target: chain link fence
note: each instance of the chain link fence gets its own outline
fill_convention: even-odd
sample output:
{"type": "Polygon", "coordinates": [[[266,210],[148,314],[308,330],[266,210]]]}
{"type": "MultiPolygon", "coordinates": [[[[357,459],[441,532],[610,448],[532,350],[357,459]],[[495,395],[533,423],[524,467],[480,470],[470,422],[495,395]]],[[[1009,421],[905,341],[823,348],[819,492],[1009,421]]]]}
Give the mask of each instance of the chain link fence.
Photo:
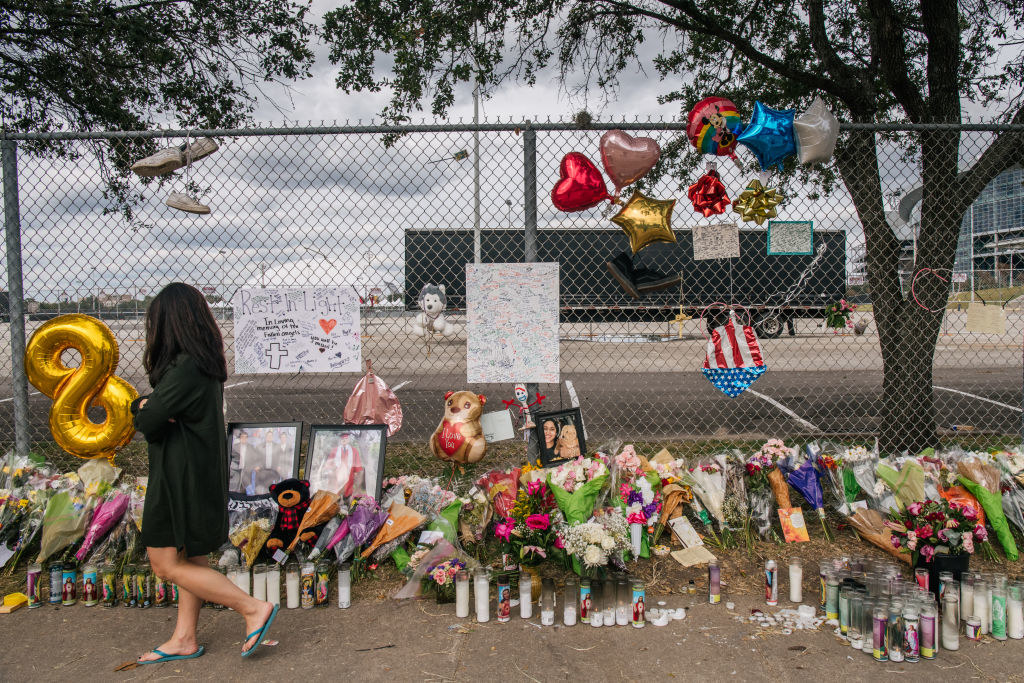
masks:
{"type": "MultiPolygon", "coordinates": [[[[149,389],[142,367],[145,307],[150,298],[170,281],[192,283],[206,294],[223,329],[231,370],[233,342],[231,299],[240,287],[352,286],[362,299],[362,357],[396,390],[404,409],[404,426],[387,444],[388,471],[425,472],[437,469],[424,445],[441,418],[443,394],[466,386],[465,263],[530,260],[560,262],[561,378],[572,382],[583,412],[589,448],[617,438],[638,443],[651,454],[663,446],[695,453],[768,437],[830,436],[864,442],[875,436],[882,414],[882,364],[864,257],[864,232],[842,182],[819,184],[793,174],[766,179],[785,196],[775,221],[813,221],[813,254],[772,256],[767,249],[769,223],[740,222],[740,258],[694,260],[693,227],[739,219],[732,211],[706,218],[694,211],[685,191],[705,171],[705,158],[685,177],[669,174],[642,189],[649,197],[677,199],[671,220],[676,242],[651,245],[632,258],[626,234],[609,220],[609,205],[573,214],[556,211],[550,197],[563,155],[578,150],[600,164],[599,139],[612,126],[656,139],[663,149],[679,148],[686,123],[600,125],[583,131],[566,124],[499,124],[209,131],[221,149],[187,168],[154,180],[130,177],[129,189],[137,195],[129,217],[114,200],[95,150],[138,140],[129,133],[14,136],[4,142],[9,265],[13,244],[11,191],[20,211],[20,243],[26,336],[54,314],[79,311],[105,319],[121,346],[118,373],[144,393],[149,389]],[[760,336],[768,373],[735,400],[722,395],[700,374],[706,352],[704,307],[718,301],[745,306],[760,336]],[[450,318],[460,332],[425,342],[410,330],[421,286],[426,283],[446,285],[450,318]],[[614,276],[608,263],[623,265],[622,257],[670,286],[635,299],[614,276]],[[207,217],[183,213],[163,204],[169,192],[190,192],[212,209],[207,217]],[[825,327],[824,307],[843,299],[859,304],[847,328],[825,327]],[[64,155],[39,151],[45,141],[59,139],[64,155]]],[[[997,197],[982,195],[1002,212],[966,220],[934,362],[936,409],[940,429],[974,445],[1018,436],[1021,422],[1021,261],[1017,245],[1024,242],[1024,195],[1018,169],[997,197]],[[1001,306],[1004,332],[968,332],[968,306],[977,300],[1001,306]]],[[[286,422],[337,424],[359,374],[231,375],[225,386],[230,422],[286,422]]],[[[882,183],[905,274],[912,274],[917,239],[915,209],[901,217],[899,201],[919,184],[920,168],[913,130],[877,132],[882,183]]],[[[47,424],[50,401],[29,385],[27,437],[31,448],[56,456],[47,424]]],[[[723,158],[716,166],[733,201],[757,173],[723,158]]],[[[961,132],[961,158],[971,159],[989,145],[994,132],[975,125],[961,132]]],[[[0,434],[14,442],[16,403],[11,389],[0,401],[0,434]]],[[[572,407],[566,384],[539,387],[545,410],[572,407]]],[[[17,339],[11,338],[12,353],[0,360],[3,387],[17,386],[17,339]]],[[[469,386],[499,407],[513,396],[512,385],[469,386]]],[[[523,441],[497,444],[490,465],[523,458],[523,441]]],[[[145,458],[125,455],[129,470],[144,472],[145,458]]],[[[184,137],[149,133],[168,146],[184,144],[184,137]]]]}

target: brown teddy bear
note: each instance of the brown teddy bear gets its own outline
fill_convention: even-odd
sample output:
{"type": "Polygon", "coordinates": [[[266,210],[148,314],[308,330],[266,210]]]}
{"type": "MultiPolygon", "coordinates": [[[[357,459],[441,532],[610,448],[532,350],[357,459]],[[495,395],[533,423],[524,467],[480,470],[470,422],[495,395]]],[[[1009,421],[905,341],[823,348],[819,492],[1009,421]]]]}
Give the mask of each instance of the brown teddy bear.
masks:
{"type": "Polygon", "coordinates": [[[429,441],[431,450],[436,457],[464,465],[479,462],[486,453],[486,443],[480,423],[480,419],[486,400],[483,395],[476,395],[468,391],[448,392],[445,396],[445,410],[444,417],[429,441]]]}

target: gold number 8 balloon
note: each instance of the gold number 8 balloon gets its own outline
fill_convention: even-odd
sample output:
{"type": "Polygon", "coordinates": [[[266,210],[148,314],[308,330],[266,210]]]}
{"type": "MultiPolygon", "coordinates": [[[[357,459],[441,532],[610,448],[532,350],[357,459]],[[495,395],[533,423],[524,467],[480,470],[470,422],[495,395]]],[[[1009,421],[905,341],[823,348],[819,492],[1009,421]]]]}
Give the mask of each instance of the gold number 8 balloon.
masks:
{"type": "Polygon", "coordinates": [[[82,314],[68,314],[50,320],[37,329],[27,345],[25,362],[28,379],[40,392],[53,399],[49,417],[49,425],[56,443],[67,452],[84,459],[106,457],[112,464],[116,451],[130,441],[135,431],[129,405],[139,394],[128,382],[114,375],[119,359],[118,345],[110,329],[97,319],[82,314]],[[66,367],[61,356],[68,349],[77,350],[82,357],[79,367],[66,367]],[[106,417],[102,423],[94,423],[86,412],[91,405],[105,409],[106,417]]]}

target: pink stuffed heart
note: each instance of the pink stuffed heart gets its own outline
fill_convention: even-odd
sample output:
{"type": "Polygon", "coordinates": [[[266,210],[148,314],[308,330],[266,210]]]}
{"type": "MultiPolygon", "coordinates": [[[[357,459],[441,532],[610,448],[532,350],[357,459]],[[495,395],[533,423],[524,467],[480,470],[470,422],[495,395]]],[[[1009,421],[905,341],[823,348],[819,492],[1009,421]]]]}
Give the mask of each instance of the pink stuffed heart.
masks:
{"type": "Polygon", "coordinates": [[[624,187],[638,180],[651,170],[660,157],[660,147],[654,139],[647,137],[634,137],[618,129],[613,129],[605,133],[600,140],[601,158],[606,171],[616,189],[616,194],[624,187]]]}
{"type": "Polygon", "coordinates": [[[551,199],[555,207],[564,212],[572,212],[584,210],[593,207],[609,197],[604,180],[596,166],[583,154],[576,152],[570,152],[563,157],[560,166],[560,179],[551,192],[551,199]]]}

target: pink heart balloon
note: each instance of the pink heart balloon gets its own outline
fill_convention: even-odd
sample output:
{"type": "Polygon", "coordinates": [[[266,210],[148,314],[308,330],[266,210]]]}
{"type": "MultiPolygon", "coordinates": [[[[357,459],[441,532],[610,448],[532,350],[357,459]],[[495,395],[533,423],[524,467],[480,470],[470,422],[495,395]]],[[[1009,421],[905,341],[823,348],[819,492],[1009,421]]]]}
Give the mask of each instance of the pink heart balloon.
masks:
{"type": "Polygon", "coordinates": [[[605,169],[612,181],[618,194],[621,188],[635,182],[651,170],[660,157],[660,147],[654,139],[647,137],[634,137],[618,129],[608,130],[601,138],[600,143],[601,158],[605,169]]]}

